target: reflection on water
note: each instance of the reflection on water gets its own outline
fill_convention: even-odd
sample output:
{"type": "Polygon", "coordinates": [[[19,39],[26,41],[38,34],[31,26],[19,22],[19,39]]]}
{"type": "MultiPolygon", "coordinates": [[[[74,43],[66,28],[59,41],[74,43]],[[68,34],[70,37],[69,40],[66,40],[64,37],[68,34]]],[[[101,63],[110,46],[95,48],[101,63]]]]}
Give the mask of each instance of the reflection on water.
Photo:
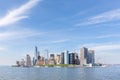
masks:
{"type": "Polygon", "coordinates": [[[0,80],[119,80],[120,78],[120,67],[114,67],[98,68],[25,68],[9,67],[0,67],[0,80]]]}

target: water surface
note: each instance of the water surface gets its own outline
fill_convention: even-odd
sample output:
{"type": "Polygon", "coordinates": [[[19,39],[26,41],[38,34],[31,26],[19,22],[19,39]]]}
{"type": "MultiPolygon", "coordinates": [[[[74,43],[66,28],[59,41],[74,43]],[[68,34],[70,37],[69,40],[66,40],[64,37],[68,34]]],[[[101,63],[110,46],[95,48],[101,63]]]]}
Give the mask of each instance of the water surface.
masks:
{"type": "Polygon", "coordinates": [[[101,68],[102,67],[94,68],[26,68],[10,67],[0,67],[0,80],[120,80],[120,67],[118,66],[119,67],[111,66],[113,67],[109,67],[101,68]]]}

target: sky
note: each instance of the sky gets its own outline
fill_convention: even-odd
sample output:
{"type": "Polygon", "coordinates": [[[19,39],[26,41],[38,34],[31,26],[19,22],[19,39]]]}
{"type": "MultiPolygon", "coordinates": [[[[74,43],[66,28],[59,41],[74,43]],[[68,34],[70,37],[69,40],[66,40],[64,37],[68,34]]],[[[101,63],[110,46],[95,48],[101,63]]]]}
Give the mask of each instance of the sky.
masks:
{"type": "Polygon", "coordinates": [[[45,50],[49,50],[49,53],[59,54],[64,51],[68,50],[71,52],[76,52],[80,55],[80,48],[85,47],[95,50],[95,56],[96,62],[99,62],[107,64],[120,64],[120,10],[120,0],[10,0],[4,1],[6,0],[0,0],[0,65],[12,65],[16,63],[16,60],[20,60],[25,57],[27,53],[28,54],[32,57],[34,54],[35,50],[35,46],[38,46],[38,50],[39,50],[41,55],[45,54],[45,50]]]}

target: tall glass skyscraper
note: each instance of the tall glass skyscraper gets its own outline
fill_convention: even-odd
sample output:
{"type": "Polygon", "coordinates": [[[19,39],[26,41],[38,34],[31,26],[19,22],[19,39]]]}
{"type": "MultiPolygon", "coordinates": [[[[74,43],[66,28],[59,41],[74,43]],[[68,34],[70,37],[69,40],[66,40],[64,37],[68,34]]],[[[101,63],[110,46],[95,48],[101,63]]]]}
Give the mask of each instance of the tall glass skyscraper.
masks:
{"type": "Polygon", "coordinates": [[[62,52],[61,55],[61,64],[64,64],[64,52],[62,52]]]}
{"type": "Polygon", "coordinates": [[[35,59],[39,58],[38,57],[38,50],[36,45],[35,47],[35,59]]]}
{"type": "Polygon", "coordinates": [[[37,60],[39,55],[38,50],[36,45],[35,47],[35,51],[33,59],[33,65],[36,65],[37,60]]]}
{"type": "Polygon", "coordinates": [[[64,56],[64,64],[69,64],[69,51],[65,51],[64,56]]]}
{"type": "Polygon", "coordinates": [[[69,64],[75,64],[75,53],[69,53],[69,64]]]}
{"type": "Polygon", "coordinates": [[[92,63],[90,64],[94,65],[95,64],[94,51],[95,50],[88,50],[88,64],[92,63]]]}

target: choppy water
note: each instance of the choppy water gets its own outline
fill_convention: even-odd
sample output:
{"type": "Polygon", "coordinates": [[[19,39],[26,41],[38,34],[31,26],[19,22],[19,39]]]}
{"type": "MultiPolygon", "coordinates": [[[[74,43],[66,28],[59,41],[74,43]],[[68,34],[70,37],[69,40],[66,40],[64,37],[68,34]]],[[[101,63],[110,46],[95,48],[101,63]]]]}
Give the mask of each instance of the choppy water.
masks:
{"type": "Polygon", "coordinates": [[[25,68],[9,67],[0,67],[0,80],[120,80],[120,67],[114,67],[98,68],[25,68]]]}

